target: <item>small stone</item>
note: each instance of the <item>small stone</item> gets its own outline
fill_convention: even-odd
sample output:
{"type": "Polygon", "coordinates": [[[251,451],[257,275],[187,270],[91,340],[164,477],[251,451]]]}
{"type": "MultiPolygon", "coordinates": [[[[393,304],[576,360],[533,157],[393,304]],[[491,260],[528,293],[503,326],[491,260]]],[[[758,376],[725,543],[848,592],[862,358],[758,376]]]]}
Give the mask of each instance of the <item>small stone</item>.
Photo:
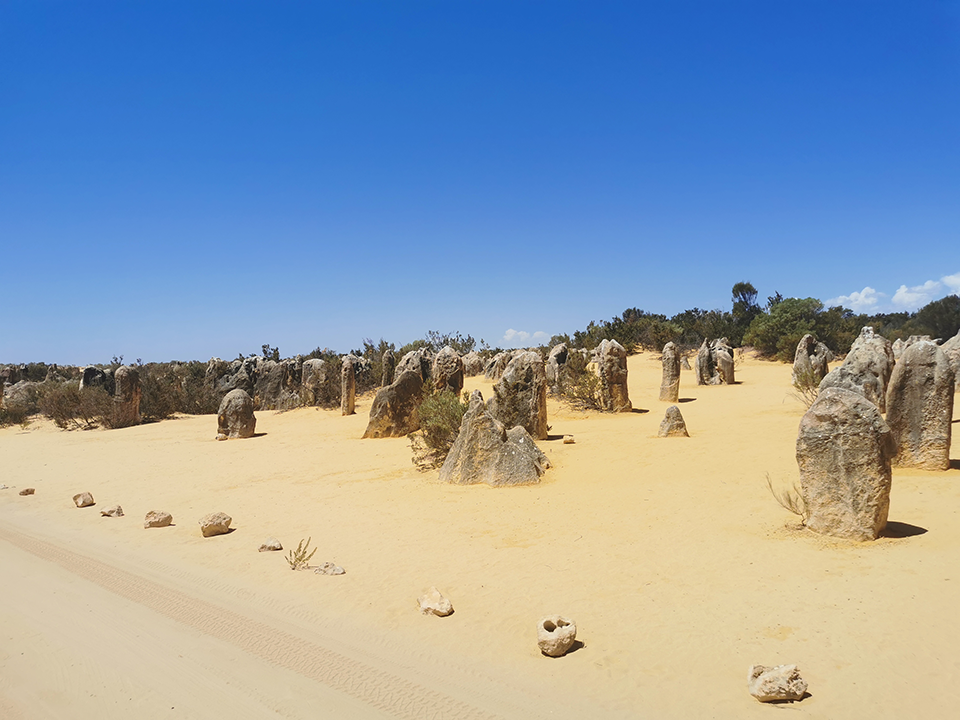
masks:
{"type": "Polygon", "coordinates": [[[10,489],[5,484],[0,484],[0,490],[10,489]]]}
{"type": "Polygon", "coordinates": [[[265,540],[259,547],[259,552],[272,551],[279,551],[283,549],[283,547],[278,539],[272,537],[265,540]]]}
{"type": "Polygon", "coordinates": [[[210,537],[228,533],[232,518],[228,515],[222,512],[217,512],[206,515],[199,520],[203,537],[210,537]]]}
{"type": "Polygon", "coordinates": [[[576,626],[574,622],[558,615],[552,615],[541,619],[538,626],[538,646],[543,654],[552,657],[560,657],[569,651],[576,639],[576,626]]]}
{"type": "Polygon", "coordinates": [[[575,440],[573,435],[565,435],[563,438],[563,444],[575,444],[575,440]]]}
{"type": "Polygon", "coordinates": [[[658,432],[658,437],[689,437],[685,422],[679,409],[676,405],[671,405],[666,411],[658,432]]]}
{"type": "Polygon", "coordinates": [[[218,441],[223,441],[228,439],[227,435],[223,433],[218,433],[215,439],[218,441]]]}
{"type": "Polygon", "coordinates": [[[317,574],[328,575],[340,575],[345,574],[345,570],[341,567],[331,562],[324,562],[323,564],[315,568],[314,572],[317,574]]]}
{"type": "Polygon", "coordinates": [[[801,700],[807,692],[807,684],[801,677],[795,664],[769,667],[760,665],[754,665],[749,669],[748,680],[748,689],[751,695],[761,702],[773,702],[791,700],[801,700]]]}
{"type": "Polygon", "coordinates": [[[150,528],[166,527],[172,524],[173,518],[171,514],[161,511],[151,511],[146,514],[144,522],[144,529],[150,528]]]}
{"type": "Polygon", "coordinates": [[[106,517],[122,517],[124,514],[121,505],[115,505],[101,511],[101,516],[106,517]]]}
{"type": "Polygon", "coordinates": [[[35,493],[35,488],[25,488],[19,492],[19,495],[22,496],[34,495],[35,493]]]}
{"type": "Polygon", "coordinates": [[[76,506],[80,508],[91,506],[95,504],[93,496],[88,492],[84,492],[73,496],[73,500],[76,506]]]}
{"type": "Polygon", "coordinates": [[[426,593],[418,598],[418,603],[421,614],[425,615],[432,614],[440,617],[444,617],[453,613],[454,611],[451,601],[442,595],[436,587],[431,587],[426,593]]]}

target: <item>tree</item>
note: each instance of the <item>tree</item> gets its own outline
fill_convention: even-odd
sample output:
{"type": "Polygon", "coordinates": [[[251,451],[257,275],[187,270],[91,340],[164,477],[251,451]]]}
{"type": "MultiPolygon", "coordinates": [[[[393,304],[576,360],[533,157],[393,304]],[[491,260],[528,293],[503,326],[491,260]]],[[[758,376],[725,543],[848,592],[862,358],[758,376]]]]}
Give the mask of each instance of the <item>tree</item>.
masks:
{"type": "Polygon", "coordinates": [[[950,295],[938,300],[934,301],[918,310],[914,321],[915,325],[922,329],[922,334],[928,334],[932,337],[944,340],[951,338],[960,331],[960,296],[950,295]]]}
{"type": "Polygon", "coordinates": [[[732,292],[733,307],[732,312],[734,320],[734,330],[729,338],[735,346],[741,345],[745,333],[754,319],[764,311],[756,303],[757,289],[750,282],[739,282],[733,285],[732,292]]]}
{"type": "Polygon", "coordinates": [[[785,298],[774,305],[767,314],[758,315],[753,321],[744,336],[744,342],[755,347],[760,354],[786,361],[792,360],[799,342],[805,333],[816,333],[817,321],[823,309],[823,304],[815,298],[785,298]]]}

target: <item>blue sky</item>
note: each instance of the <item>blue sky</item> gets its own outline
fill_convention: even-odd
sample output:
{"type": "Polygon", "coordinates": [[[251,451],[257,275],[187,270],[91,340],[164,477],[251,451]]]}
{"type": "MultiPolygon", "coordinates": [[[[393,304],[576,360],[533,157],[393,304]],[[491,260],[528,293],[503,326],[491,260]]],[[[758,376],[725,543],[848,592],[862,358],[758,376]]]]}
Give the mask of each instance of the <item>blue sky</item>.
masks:
{"type": "Polygon", "coordinates": [[[960,288],[960,2],[457,2],[175,2],[64,2],[9,0],[0,4],[0,270],[5,299],[0,329],[0,361],[102,362],[117,354],[146,360],[231,358],[270,342],[286,356],[326,346],[345,353],[366,337],[404,343],[432,330],[459,331],[504,347],[579,328],[633,306],[670,315],[688,308],[729,308],[732,284],[751,280],[761,294],[839,299],[864,311],[911,309],[960,288]]]}

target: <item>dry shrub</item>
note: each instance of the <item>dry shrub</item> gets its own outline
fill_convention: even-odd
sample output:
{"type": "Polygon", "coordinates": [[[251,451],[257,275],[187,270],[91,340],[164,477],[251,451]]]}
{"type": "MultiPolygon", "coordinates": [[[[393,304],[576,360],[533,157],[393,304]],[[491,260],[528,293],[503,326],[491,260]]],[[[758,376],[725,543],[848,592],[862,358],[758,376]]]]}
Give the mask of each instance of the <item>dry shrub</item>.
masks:
{"type": "Polygon", "coordinates": [[[793,384],[795,391],[794,396],[808,408],[812,405],[819,395],[819,380],[814,371],[810,369],[794,375],[793,384]]]}
{"type": "Polygon", "coordinates": [[[469,405],[468,396],[464,392],[462,400],[448,388],[437,393],[429,382],[425,387],[423,400],[418,410],[420,422],[420,430],[410,435],[413,454],[412,460],[419,470],[424,471],[441,467],[450,451],[459,433],[463,417],[469,405]]]}
{"type": "Polygon", "coordinates": [[[566,363],[561,367],[558,380],[558,384],[560,396],[575,409],[603,411],[603,388],[599,375],[589,367],[588,359],[581,353],[577,352],[571,352],[566,363]]]}
{"type": "Polygon", "coordinates": [[[91,429],[101,426],[110,427],[114,409],[114,402],[106,390],[100,387],[89,387],[80,392],[79,381],[69,381],[62,383],[55,383],[45,389],[40,400],[40,413],[52,420],[59,427],[66,430],[83,429],[91,429]]]}
{"type": "Polygon", "coordinates": [[[794,514],[800,516],[804,521],[806,518],[806,509],[800,489],[795,482],[792,487],[786,487],[779,489],[775,489],[768,473],[766,479],[769,490],[777,502],[785,509],[794,514]]]}

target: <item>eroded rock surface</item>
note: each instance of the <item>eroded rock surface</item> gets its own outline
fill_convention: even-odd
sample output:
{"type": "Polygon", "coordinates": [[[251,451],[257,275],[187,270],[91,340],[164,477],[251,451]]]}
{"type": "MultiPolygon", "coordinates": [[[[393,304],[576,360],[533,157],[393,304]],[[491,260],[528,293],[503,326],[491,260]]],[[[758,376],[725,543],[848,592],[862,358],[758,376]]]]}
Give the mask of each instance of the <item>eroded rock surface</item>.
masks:
{"type": "Polygon", "coordinates": [[[513,357],[494,388],[494,395],[488,403],[488,411],[506,427],[523,426],[534,439],[546,439],[548,435],[547,424],[546,392],[547,387],[543,360],[537,352],[523,352],[513,357]]]}
{"type": "Polygon", "coordinates": [[[255,434],[256,420],[254,413],[254,404],[252,399],[246,391],[238,388],[227,393],[221,402],[218,412],[218,433],[228,438],[249,438],[255,434]]]}
{"type": "Polygon", "coordinates": [[[418,408],[422,400],[423,382],[418,372],[409,370],[404,372],[390,385],[379,390],[371,406],[368,425],[362,438],[402,437],[420,428],[418,408]]]}

